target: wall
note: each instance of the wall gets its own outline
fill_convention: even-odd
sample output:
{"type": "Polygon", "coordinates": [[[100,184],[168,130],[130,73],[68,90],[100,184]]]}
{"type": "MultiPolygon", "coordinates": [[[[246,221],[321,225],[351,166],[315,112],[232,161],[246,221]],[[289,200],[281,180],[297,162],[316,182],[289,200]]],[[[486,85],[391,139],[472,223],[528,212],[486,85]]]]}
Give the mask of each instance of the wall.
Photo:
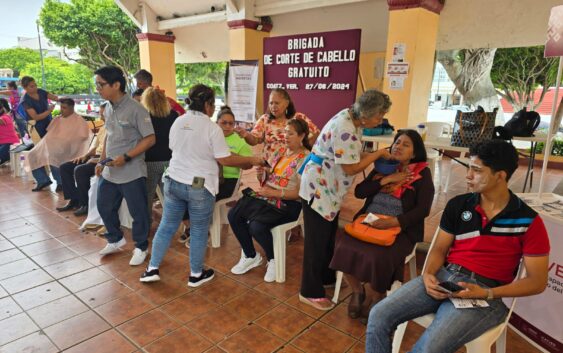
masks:
{"type": "Polygon", "coordinates": [[[357,92],[356,96],[360,96],[364,90],[372,88],[382,90],[383,84],[383,78],[385,63],[385,51],[380,52],[369,52],[360,54],[359,68],[360,74],[364,84],[362,88],[361,80],[358,80],[357,92]]]}

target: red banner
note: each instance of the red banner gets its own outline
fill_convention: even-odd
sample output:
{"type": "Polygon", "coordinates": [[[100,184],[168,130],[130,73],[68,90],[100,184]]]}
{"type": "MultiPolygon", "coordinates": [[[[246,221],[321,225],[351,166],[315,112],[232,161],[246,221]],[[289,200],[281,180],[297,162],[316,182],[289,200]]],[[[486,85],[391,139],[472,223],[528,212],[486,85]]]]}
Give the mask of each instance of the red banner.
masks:
{"type": "Polygon", "coordinates": [[[563,56],[563,5],[551,8],[551,10],[547,34],[547,39],[544,52],[544,57],[558,57],[563,56]]]}
{"type": "Polygon", "coordinates": [[[294,102],[297,111],[304,113],[316,123],[320,128],[334,115],[339,111],[351,105],[355,100],[358,75],[361,33],[360,29],[315,33],[269,38],[264,38],[264,54],[263,59],[265,89],[264,90],[264,107],[268,106],[269,94],[273,88],[283,88],[287,90],[294,102]]]}

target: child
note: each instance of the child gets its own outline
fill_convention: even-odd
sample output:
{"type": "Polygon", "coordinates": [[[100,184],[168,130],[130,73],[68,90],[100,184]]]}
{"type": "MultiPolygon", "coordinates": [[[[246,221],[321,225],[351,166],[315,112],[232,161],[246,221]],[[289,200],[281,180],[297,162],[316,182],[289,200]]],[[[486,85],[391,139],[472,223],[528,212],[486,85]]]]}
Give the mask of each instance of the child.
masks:
{"type": "Polygon", "coordinates": [[[10,160],[10,148],[11,144],[14,144],[19,142],[14,126],[13,120],[10,114],[10,108],[7,100],[3,98],[0,98],[0,165],[10,160]]]}

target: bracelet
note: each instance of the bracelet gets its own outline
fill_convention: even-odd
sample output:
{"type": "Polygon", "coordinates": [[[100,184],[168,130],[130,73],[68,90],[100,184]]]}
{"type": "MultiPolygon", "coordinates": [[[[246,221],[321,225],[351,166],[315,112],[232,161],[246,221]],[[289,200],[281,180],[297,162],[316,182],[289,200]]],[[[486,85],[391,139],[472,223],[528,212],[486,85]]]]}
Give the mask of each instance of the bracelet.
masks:
{"type": "Polygon", "coordinates": [[[281,199],[284,199],[285,197],[285,190],[283,187],[281,190],[281,199]]]}

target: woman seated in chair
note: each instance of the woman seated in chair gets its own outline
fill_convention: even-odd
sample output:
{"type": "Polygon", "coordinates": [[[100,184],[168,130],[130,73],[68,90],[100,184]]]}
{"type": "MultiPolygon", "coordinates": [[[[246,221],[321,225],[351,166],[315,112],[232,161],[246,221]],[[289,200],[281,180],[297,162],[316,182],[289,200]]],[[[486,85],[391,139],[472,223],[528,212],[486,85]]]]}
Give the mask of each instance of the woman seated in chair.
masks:
{"type": "MultiPolygon", "coordinates": [[[[232,154],[248,157],[252,156],[252,150],[249,144],[235,132],[235,117],[230,107],[225,105],[221,107],[217,115],[217,123],[221,128],[225,137],[226,142],[232,154]]],[[[236,192],[235,188],[238,183],[241,169],[249,169],[253,166],[249,165],[242,168],[237,167],[219,166],[219,191],[215,198],[217,203],[217,201],[229,198],[236,192]]],[[[188,211],[186,211],[183,219],[185,228],[184,233],[179,237],[178,241],[189,247],[189,218],[188,211]]]]}
{"type": "Polygon", "coordinates": [[[242,248],[240,261],[230,270],[234,274],[243,274],[262,263],[262,256],[255,250],[252,238],[256,239],[263,249],[267,258],[267,268],[264,278],[265,282],[273,282],[275,278],[275,262],[271,229],[279,225],[297,220],[301,211],[301,206],[298,195],[300,182],[298,171],[311,148],[308,138],[309,132],[307,123],[301,119],[293,118],[288,121],[285,130],[286,147],[278,151],[272,159],[273,163],[271,170],[258,169],[258,179],[264,184],[256,193],[258,197],[268,199],[277,203],[282,202],[287,205],[286,212],[280,220],[274,223],[263,223],[252,219],[238,211],[236,205],[228,214],[229,223],[242,248]]]}
{"type": "Polygon", "coordinates": [[[391,246],[381,246],[363,241],[346,234],[337,238],[335,250],[330,266],[333,269],[342,271],[353,292],[348,307],[348,315],[352,318],[362,317],[362,322],[366,322],[370,307],[382,299],[395,280],[403,282],[404,260],[412,251],[416,243],[423,240],[424,222],[430,211],[434,195],[434,187],[431,174],[426,162],[426,151],[421,137],[415,130],[399,130],[391,147],[391,155],[399,164],[396,172],[388,175],[381,174],[374,169],[355,189],[355,197],[366,199],[365,205],[355,217],[369,213],[391,216],[386,219],[381,218],[370,224],[376,229],[387,229],[400,226],[400,232],[391,246]],[[368,284],[365,288],[364,283],[368,284]]]}

